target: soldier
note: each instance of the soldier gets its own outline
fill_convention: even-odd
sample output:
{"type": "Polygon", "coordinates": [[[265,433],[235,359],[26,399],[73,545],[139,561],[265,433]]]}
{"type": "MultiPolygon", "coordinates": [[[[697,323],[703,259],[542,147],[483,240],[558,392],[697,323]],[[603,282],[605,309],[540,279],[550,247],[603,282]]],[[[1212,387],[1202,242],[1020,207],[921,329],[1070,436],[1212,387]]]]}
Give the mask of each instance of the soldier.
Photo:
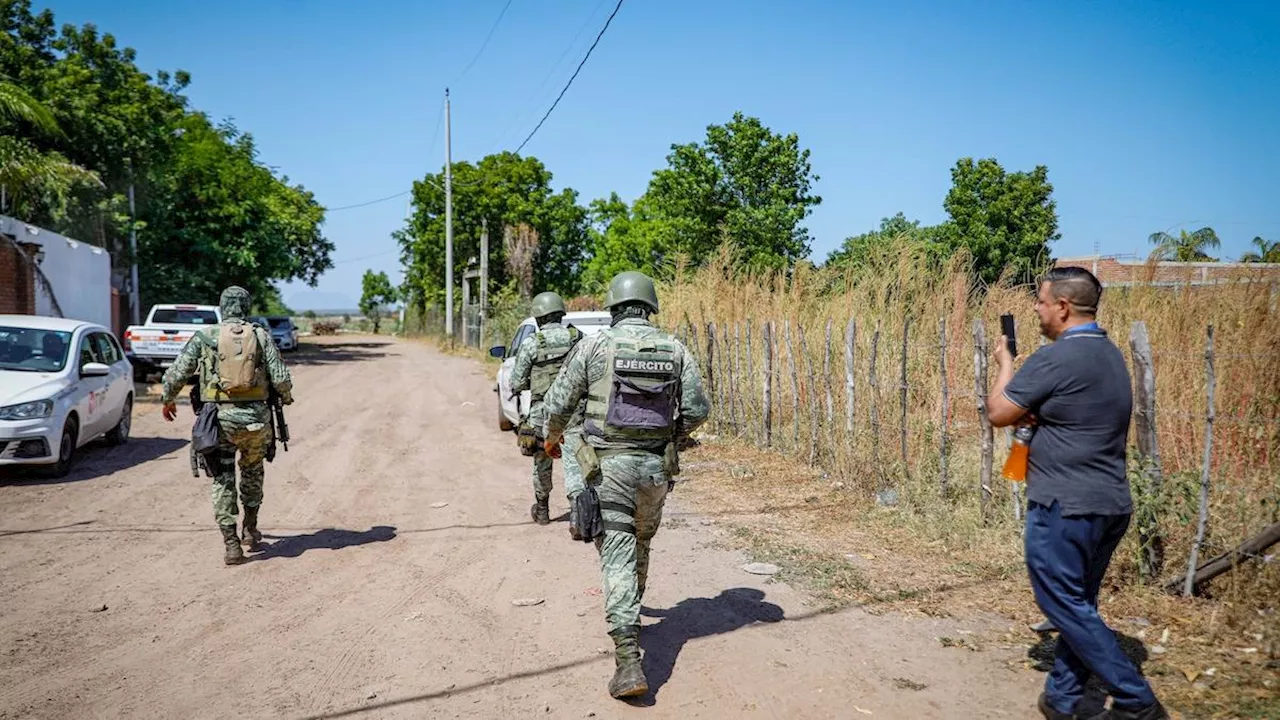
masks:
{"type": "Polygon", "coordinates": [[[646,584],[651,541],[660,524],[662,508],[674,474],[678,472],[675,451],[677,443],[707,420],[709,409],[697,367],[687,349],[674,336],[650,324],[649,317],[660,309],[653,281],[640,272],[627,271],[612,279],[606,304],[613,317],[612,327],[584,340],[545,396],[547,442],[556,443],[583,396],[587,401],[581,458],[582,470],[598,497],[603,538],[596,541],[601,556],[606,617],[615,646],[616,670],[608,689],[614,698],[642,696],[649,690],[641,665],[639,638],[639,611],[646,584]]]}
{"type": "Polygon", "coordinates": [[[531,506],[531,518],[543,526],[550,522],[549,507],[549,495],[552,488],[552,459],[546,452],[552,445],[541,443],[544,420],[543,398],[558,374],[568,353],[583,336],[576,328],[565,328],[561,323],[566,311],[562,298],[554,292],[542,292],[532,299],[532,314],[539,327],[538,331],[524,340],[518,348],[511,379],[512,393],[530,390],[531,402],[527,413],[522,419],[518,431],[518,440],[523,454],[534,457],[532,477],[535,503],[531,506]]]}
{"type": "Polygon", "coordinates": [[[271,427],[271,411],[267,401],[273,388],[285,405],[293,403],[291,378],[269,333],[246,320],[250,310],[250,294],[243,288],[232,286],[223,291],[220,299],[222,324],[195,332],[173,365],[164,373],[162,398],[164,419],[173,422],[177,412],[175,397],[195,374],[201,401],[216,404],[220,447],[215,464],[212,497],[215,519],[221,530],[225,548],[224,563],[231,566],[245,561],[236,527],[237,515],[235,463],[239,452],[240,480],[240,499],[244,506],[243,542],[250,551],[262,550],[262,536],[256,527],[263,494],[264,460],[274,440],[271,427]]]}

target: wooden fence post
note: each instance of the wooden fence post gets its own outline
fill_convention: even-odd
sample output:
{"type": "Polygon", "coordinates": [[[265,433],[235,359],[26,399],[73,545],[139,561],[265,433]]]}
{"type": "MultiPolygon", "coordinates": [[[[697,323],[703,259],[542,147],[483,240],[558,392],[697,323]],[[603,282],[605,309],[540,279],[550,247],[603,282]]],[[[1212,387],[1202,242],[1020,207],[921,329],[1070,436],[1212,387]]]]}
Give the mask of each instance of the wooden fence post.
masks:
{"type": "Polygon", "coordinates": [[[987,414],[986,399],[988,388],[987,370],[988,366],[987,345],[983,320],[978,317],[973,324],[976,402],[981,426],[981,468],[980,472],[981,510],[984,521],[990,519],[992,494],[991,483],[993,460],[993,428],[987,414]]]}
{"type": "Polygon", "coordinates": [[[737,415],[739,423],[735,433],[738,437],[742,437],[747,430],[748,424],[744,399],[744,395],[741,391],[742,377],[741,350],[741,323],[735,323],[733,342],[733,381],[734,399],[738,409],[737,415]]]}
{"type": "Polygon", "coordinates": [[[831,362],[833,321],[829,317],[825,329],[825,346],[822,372],[825,389],[825,419],[829,434],[832,431],[834,407],[833,384],[831,378],[831,362]]]}
{"type": "Polygon", "coordinates": [[[948,479],[948,434],[949,412],[949,388],[947,372],[947,343],[946,320],[943,316],[939,321],[940,337],[941,408],[939,469],[940,473],[940,490],[942,497],[946,498],[948,479]]]}
{"type": "Polygon", "coordinates": [[[791,377],[793,421],[793,428],[792,449],[798,449],[800,416],[799,409],[799,393],[798,372],[793,343],[790,323],[789,319],[784,321],[784,332],[791,377]]]}
{"type": "Polygon", "coordinates": [[[872,435],[873,462],[878,480],[878,490],[883,490],[885,475],[880,458],[880,433],[879,410],[880,393],[877,378],[878,343],[880,335],[880,330],[878,326],[872,336],[868,379],[871,391],[870,402],[870,420],[872,435]]]}
{"type": "Polygon", "coordinates": [[[753,355],[752,330],[752,322],[749,317],[745,322],[745,344],[746,366],[746,380],[745,384],[747,391],[743,393],[744,401],[746,404],[748,413],[753,415],[755,408],[751,388],[755,378],[753,355]]]}
{"type": "Polygon", "coordinates": [[[1211,323],[1207,330],[1207,341],[1205,353],[1207,390],[1207,404],[1204,451],[1199,503],[1199,515],[1195,540],[1191,549],[1183,593],[1187,597],[1193,595],[1195,573],[1197,568],[1199,549],[1204,542],[1208,524],[1211,459],[1215,413],[1214,405],[1215,401],[1216,379],[1214,361],[1214,329],[1211,323]]]}
{"type": "Polygon", "coordinates": [[[762,384],[762,443],[765,448],[771,447],[772,441],[772,391],[773,369],[773,342],[774,326],[772,321],[766,321],[762,328],[763,361],[762,384]]]}
{"type": "Polygon", "coordinates": [[[811,467],[816,464],[817,442],[819,420],[818,415],[819,404],[814,373],[813,362],[807,347],[806,336],[802,324],[797,324],[797,330],[799,337],[800,348],[806,370],[809,401],[809,426],[810,432],[809,455],[808,463],[811,467]]]}
{"type": "Polygon", "coordinates": [[[845,376],[846,398],[846,431],[851,447],[853,444],[856,410],[855,359],[855,352],[857,325],[855,318],[850,318],[847,324],[845,332],[845,376]]]}
{"type": "Polygon", "coordinates": [[[725,398],[729,413],[730,421],[730,432],[736,434],[739,426],[735,391],[736,377],[734,370],[734,354],[735,350],[731,344],[728,323],[721,328],[721,355],[723,359],[725,398]]]}
{"type": "MultiPolygon", "coordinates": [[[[1140,471],[1144,479],[1145,491],[1155,498],[1159,498],[1162,492],[1163,478],[1161,461],[1158,449],[1156,417],[1156,394],[1153,355],[1145,322],[1136,320],[1132,325],[1130,340],[1136,379],[1135,425],[1140,471]]],[[[1157,579],[1163,572],[1165,550],[1164,541],[1155,507],[1146,504],[1137,509],[1137,523],[1140,543],[1141,573],[1147,579],[1157,579]]]]}
{"type": "Polygon", "coordinates": [[[715,349],[716,341],[715,326],[714,322],[707,322],[707,351],[706,355],[707,377],[707,382],[712,404],[714,405],[715,425],[718,433],[721,426],[723,414],[718,392],[719,378],[715,365],[716,355],[715,349]]]}
{"type": "Polygon", "coordinates": [[[908,316],[904,321],[902,341],[902,352],[900,370],[900,435],[901,453],[904,475],[909,475],[909,467],[907,420],[908,380],[907,374],[908,368],[909,334],[911,321],[908,316]]]}

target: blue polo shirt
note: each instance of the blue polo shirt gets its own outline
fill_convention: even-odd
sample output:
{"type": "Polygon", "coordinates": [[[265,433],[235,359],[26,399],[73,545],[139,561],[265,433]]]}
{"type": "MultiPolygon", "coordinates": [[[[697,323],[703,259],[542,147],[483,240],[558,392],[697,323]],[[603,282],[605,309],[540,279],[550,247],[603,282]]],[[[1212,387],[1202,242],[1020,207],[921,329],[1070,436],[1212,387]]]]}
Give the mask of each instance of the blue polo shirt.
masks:
{"type": "Polygon", "coordinates": [[[1027,480],[1027,500],[1048,506],[1057,500],[1063,515],[1119,515],[1132,513],[1132,501],[1126,470],[1127,438],[1132,408],[1131,378],[1122,353],[1095,322],[1066,330],[1057,341],[1037,349],[1026,361],[1004,389],[1005,398],[1037,416],[1038,424],[1030,445],[1027,480]]]}

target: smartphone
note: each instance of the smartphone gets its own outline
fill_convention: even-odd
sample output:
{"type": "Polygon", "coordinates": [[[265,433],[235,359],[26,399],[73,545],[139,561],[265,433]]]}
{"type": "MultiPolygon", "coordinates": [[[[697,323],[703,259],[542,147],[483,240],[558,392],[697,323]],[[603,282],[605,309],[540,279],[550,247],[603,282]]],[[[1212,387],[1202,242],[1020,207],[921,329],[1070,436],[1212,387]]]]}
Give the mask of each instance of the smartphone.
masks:
{"type": "Polygon", "coordinates": [[[1014,318],[1012,314],[1007,313],[1001,315],[1001,332],[1007,339],[1007,345],[1010,355],[1014,357],[1018,356],[1016,341],[1016,330],[1014,318]]]}

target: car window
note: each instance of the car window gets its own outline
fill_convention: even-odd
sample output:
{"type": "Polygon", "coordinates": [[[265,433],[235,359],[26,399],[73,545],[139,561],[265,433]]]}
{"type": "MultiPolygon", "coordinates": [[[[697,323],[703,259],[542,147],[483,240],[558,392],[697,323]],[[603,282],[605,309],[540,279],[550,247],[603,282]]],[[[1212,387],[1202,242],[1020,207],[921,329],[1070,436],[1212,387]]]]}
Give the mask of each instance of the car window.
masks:
{"type": "Polygon", "coordinates": [[[66,366],[72,333],[30,328],[0,327],[0,370],[35,372],[59,372],[66,366]]]}
{"type": "Polygon", "coordinates": [[[83,369],[87,364],[96,362],[100,363],[103,362],[94,345],[91,335],[87,335],[81,338],[79,353],[79,368],[83,369]]]}
{"type": "Polygon", "coordinates": [[[210,310],[180,309],[169,309],[161,308],[154,311],[150,322],[158,324],[181,324],[214,325],[218,323],[217,314],[210,310]]]}
{"type": "Polygon", "coordinates": [[[514,357],[520,345],[527,337],[535,332],[533,327],[528,325],[522,325],[518,330],[507,352],[507,357],[514,357]]]}
{"type": "Polygon", "coordinates": [[[283,330],[287,330],[292,328],[291,318],[284,317],[282,318],[268,318],[268,321],[272,329],[283,330]]]}
{"type": "Polygon", "coordinates": [[[91,335],[92,342],[97,355],[103,363],[110,365],[117,363],[121,359],[111,341],[111,338],[105,333],[98,332],[91,335]]]}
{"type": "Polygon", "coordinates": [[[113,353],[115,358],[115,362],[119,362],[125,359],[124,352],[115,336],[107,333],[105,336],[113,350],[113,353]]]}

